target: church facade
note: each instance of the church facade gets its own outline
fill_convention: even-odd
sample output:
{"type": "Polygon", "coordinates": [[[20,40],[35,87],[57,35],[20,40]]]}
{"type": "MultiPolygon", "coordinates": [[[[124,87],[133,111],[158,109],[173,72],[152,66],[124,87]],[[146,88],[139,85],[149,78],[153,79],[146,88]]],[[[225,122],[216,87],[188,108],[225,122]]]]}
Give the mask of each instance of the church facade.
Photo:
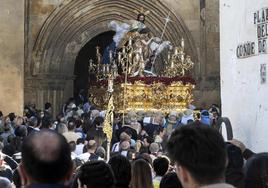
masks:
{"type": "Polygon", "coordinates": [[[163,30],[166,17],[170,11],[171,20],[164,33],[163,38],[175,44],[180,44],[180,38],[184,37],[186,51],[195,63],[192,75],[196,82],[196,87],[194,91],[194,105],[198,107],[206,107],[213,103],[220,103],[220,73],[219,40],[219,0],[210,1],[200,0],[191,1],[187,0],[174,1],[166,0],[119,0],[115,1],[107,0],[93,0],[87,1],[79,0],[1,0],[0,43],[2,47],[0,51],[0,109],[7,113],[12,111],[22,114],[23,104],[34,103],[41,109],[46,101],[53,104],[54,113],[58,112],[63,104],[69,97],[74,95],[75,81],[81,74],[74,69],[77,65],[77,57],[82,48],[97,36],[109,31],[107,23],[112,20],[124,21],[137,18],[135,11],[142,7],[151,12],[146,18],[146,24],[151,28],[151,32],[156,36],[160,36],[163,30]]]}

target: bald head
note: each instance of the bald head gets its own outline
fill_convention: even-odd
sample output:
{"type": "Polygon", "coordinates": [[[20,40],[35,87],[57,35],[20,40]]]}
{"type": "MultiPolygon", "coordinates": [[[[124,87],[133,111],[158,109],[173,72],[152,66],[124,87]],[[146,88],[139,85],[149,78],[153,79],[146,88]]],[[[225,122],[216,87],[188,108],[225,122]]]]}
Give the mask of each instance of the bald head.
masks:
{"type": "Polygon", "coordinates": [[[61,182],[65,178],[67,174],[72,168],[72,163],[71,159],[70,148],[65,138],[61,135],[49,130],[43,130],[45,131],[36,132],[26,137],[23,143],[22,148],[22,165],[30,179],[38,183],[57,183],[61,182]]]}
{"type": "Polygon", "coordinates": [[[60,149],[60,139],[57,134],[55,134],[51,132],[43,132],[40,134],[35,134],[33,135],[31,140],[32,144],[32,148],[36,157],[45,162],[45,161],[47,162],[55,160],[59,155],[60,149]]]}

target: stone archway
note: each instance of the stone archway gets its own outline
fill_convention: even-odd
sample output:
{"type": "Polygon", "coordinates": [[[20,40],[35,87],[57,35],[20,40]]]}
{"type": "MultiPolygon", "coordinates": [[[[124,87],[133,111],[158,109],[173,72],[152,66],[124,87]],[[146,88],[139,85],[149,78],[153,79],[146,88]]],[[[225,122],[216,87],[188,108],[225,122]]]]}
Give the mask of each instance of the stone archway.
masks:
{"type": "Polygon", "coordinates": [[[163,38],[170,41],[175,45],[179,45],[179,40],[182,36],[186,41],[186,50],[195,62],[199,61],[195,44],[193,38],[180,16],[169,9],[166,5],[159,1],[126,0],[119,0],[115,1],[107,0],[93,0],[89,1],[79,0],[64,0],[51,14],[45,22],[39,34],[34,46],[31,64],[31,75],[32,73],[31,84],[32,90],[36,91],[34,99],[38,107],[42,109],[44,102],[48,101],[54,104],[55,111],[58,111],[60,106],[68,97],[72,95],[74,75],[73,74],[75,59],[81,48],[89,41],[100,33],[108,31],[107,24],[110,20],[115,20],[122,21],[136,18],[136,13],[133,11],[139,9],[143,6],[145,10],[149,10],[152,12],[146,18],[146,25],[151,28],[153,35],[160,36],[164,26],[164,20],[163,18],[167,16],[169,11],[171,11],[171,19],[174,21],[169,24],[163,38]]]}

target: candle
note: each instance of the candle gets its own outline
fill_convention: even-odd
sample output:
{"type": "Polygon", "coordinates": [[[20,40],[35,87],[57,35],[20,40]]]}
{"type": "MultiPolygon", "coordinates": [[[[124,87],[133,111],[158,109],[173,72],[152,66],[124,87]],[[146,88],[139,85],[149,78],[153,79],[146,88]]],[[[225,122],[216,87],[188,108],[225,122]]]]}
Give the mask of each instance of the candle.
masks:
{"type": "Polygon", "coordinates": [[[181,57],[181,61],[184,62],[184,54],[182,54],[181,57]]]}
{"type": "Polygon", "coordinates": [[[174,61],[171,61],[171,67],[173,70],[174,66],[174,61]]]}
{"type": "Polygon", "coordinates": [[[184,46],[185,46],[184,42],[184,38],[182,38],[181,41],[181,46],[184,51],[184,46]]]}
{"type": "Polygon", "coordinates": [[[174,53],[176,55],[178,55],[178,48],[176,46],[174,53]]]}
{"type": "Polygon", "coordinates": [[[125,54],[126,52],[125,46],[123,46],[123,48],[122,53],[125,54]]]}
{"type": "Polygon", "coordinates": [[[118,62],[121,62],[121,52],[119,52],[118,55],[118,62]]]}
{"type": "Polygon", "coordinates": [[[132,38],[130,36],[129,40],[129,44],[131,47],[132,43],[132,38]]]}
{"type": "Polygon", "coordinates": [[[108,92],[113,92],[113,79],[110,77],[109,76],[108,83],[108,92]]]}
{"type": "Polygon", "coordinates": [[[112,50],[110,50],[109,52],[110,64],[112,61],[112,50]]]}
{"type": "Polygon", "coordinates": [[[107,63],[107,73],[109,73],[110,69],[110,67],[107,63]]]}

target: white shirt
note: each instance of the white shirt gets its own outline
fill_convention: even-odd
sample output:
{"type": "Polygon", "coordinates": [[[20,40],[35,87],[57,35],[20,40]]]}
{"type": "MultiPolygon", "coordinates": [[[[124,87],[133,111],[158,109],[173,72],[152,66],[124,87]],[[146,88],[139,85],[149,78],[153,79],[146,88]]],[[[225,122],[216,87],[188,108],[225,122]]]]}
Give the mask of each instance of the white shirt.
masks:
{"type": "Polygon", "coordinates": [[[83,152],[84,144],[81,143],[81,144],[76,145],[76,148],[74,152],[76,155],[80,155],[84,153],[83,152]]]}
{"type": "Polygon", "coordinates": [[[76,157],[84,162],[88,161],[90,156],[90,153],[86,152],[86,153],[81,154],[76,157]]]}
{"type": "MultiPolygon", "coordinates": [[[[90,161],[89,158],[91,154],[87,152],[85,153],[84,153],[80,155],[77,156],[77,158],[84,162],[90,161]]],[[[104,160],[100,157],[99,156],[97,160],[104,160]]]]}

